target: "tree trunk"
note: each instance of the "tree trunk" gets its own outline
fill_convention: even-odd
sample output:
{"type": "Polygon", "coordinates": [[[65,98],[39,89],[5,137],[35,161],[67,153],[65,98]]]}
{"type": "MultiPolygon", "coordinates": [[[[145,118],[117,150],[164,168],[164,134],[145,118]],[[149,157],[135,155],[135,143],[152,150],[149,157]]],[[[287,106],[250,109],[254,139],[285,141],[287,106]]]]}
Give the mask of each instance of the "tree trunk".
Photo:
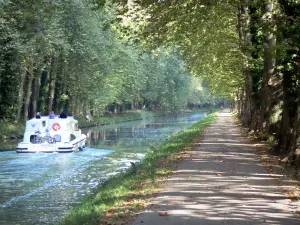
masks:
{"type": "Polygon", "coordinates": [[[52,57],[51,66],[51,70],[49,82],[48,96],[47,99],[47,108],[48,112],[52,111],[53,109],[53,103],[55,88],[57,72],[57,68],[58,60],[56,56],[55,55],[52,57]]]}
{"type": "Polygon", "coordinates": [[[70,97],[69,102],[69,110],[72,116],[73,115],[74,117],[75,111],[75,96],[73,96],[73,93],[70,97]]]}
{"type": "Polygon", "coordinates": [[[48,65],[46,69],[41,72],[40,87],[38,103],[38,108],[37,110],[43,113],[47,112],[47,98],[48,90],[49,84],[48,86],[48,81],[50,74],[50,66],[48,65]]]}
{"type": "Polygon", "coordinates": [[[25,97],[24,102],[23,115],[23,117],[26,121],[28,119],[28,115],[30,102],[32,92],[31,90],[33,77],[33,73],[32,70],[28,73],[27,80],[27,84],[25,97]]]}
{"type": "Polygon", "coordinates": [[[281,20],[278,25],[278,29],[282,37],[289,46],[287,46],[283,49],[285,57],[282,58],[282,63],[285,67],[283,71],[283,108],[281,122],[278,137],[278,151],[287,154],[289,161],[293,163],[295,154],[294,154],[297,147],[297,141],[299,134],[300,100],[300,66],[299,49],[293,46],[299,46],[299,36],[297,32],[299,28],[299,19],[298,21],[300,7],[300,3],[286,0],[278,0],[283,10],[281,13],[285,16],[285,20],[281,20]]]}
{"type": "Polygon", "coordinates": [[[37,104],[39,97],[40,85],[41,73],[42,73],[41,69],[37,69],[36,72],[36,74],[33,80],[32,89],[32,97],[31,104],[30,117],[32,117],[36,114],[37,110],[37,104]]]}
{"type": "Polygon", "coordinates": [[[244,71],[245,78],[244,93],[244,97],[242,103],[241,120],[244,127],[248,127],[250,125],[252,117],[253,109],[254,104],[252,95],[253,91],[253,82],[251,73],[250,68],[250,61],[252,60],[251,49],[252,44],[251,43],[250,23],[249,6],[249,0],[241,0],[238,10],[238,30],[240,41],[240,45],[243,52],[246,56],[247,60],[244,71]]]}
{"type": "Polygon", "coordinates": [[[257,130],[262,133],[265,134],[268,132],[270,115],[271,111],[271,102],[272,92],[270,84],[269,86],[269,81],[274,72],[275,66],[275,45],[274,34],[273,9],[273,4],[272,0],[265,0],[263,7],[262,21],[263,25],[264,41],[264,66],[262,82],[260,92],[259,91],[260,96],[260,100],[261,104],[258,116],[257,130]]]}
{"type": "Polygon", "coordinates": [[[91,111],[90,102],[86,102],[85,105],[85,115],[91,115],[91,111]]]}
{"type": "Polygon", "coordinates": [[[240,91],[239,90],[236,94],[236,98],[234,106],[235,106],[235,111],[236,109],[239,117],[241,116],[241,107],[240,109],[241,105],[240,107],[241,103],[240,98],[240,93],[239,95],[240,91]]]}
{"type": "Polygon", "coordinates": [[[26,78],[26,74],[27,72],[25,67],[23,66],[21,66],[20,74],[20,78],[18,94],[17,101],[17,109],[15,121],[18,122],[20,119],[23,102],[24,94],[24,85],[26,78]]]}
{"type": "Polygon", "coordinates": [[[246,74],[245,85],[245,93],[244,106],[245,104],[244,111],[243,126],[245,127],[249,127],[251,123],[254,108],[253,110],[253,108],[254,104],[252,95],[253,89],[253,85],[252,76],[249,70],[247,70],[245,76],[246,74]]]}
{"type": "Polygon", "coordinates": [[[284,102],[281,122],[278,147],[279,152],[283,152],[288,153],[292,152],[296,149],[297,139],[297,135],[299,111],[299,101],[297,97],[297,90],[293,87],[297,86],[290,71],[284,71],[283,82],[284,98],[284,102]]]}

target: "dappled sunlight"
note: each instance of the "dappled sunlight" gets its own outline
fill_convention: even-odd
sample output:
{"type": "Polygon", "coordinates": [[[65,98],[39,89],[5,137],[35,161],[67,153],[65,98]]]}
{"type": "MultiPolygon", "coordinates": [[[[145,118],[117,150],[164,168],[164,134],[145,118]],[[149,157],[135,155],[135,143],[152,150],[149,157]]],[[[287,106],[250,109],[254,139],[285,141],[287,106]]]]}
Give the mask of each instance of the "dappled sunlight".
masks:
{"type": "Polygon", "coordinates": [[[253,144],[238,143],[222,142],[216,143],[218,142],[204,142],[200,144],[203,145],[215,145],[220,144],[226,146],[242,146],[253,147],[253,144]]]}
{"type": "Polygon", "coordinates": [[[192,155],[185,160],[168,180],[167,188],[153,201],[153,205],[140,215],[136,221],[143,221],[144,224],[208,224],[256,224],[285,224],[287,225],[300,224],[300,217],[293,213],[291,207],[291,200],[286,197],[284,191],[292,189],[295,183],[283,179],[283,175],[273,172],[270,174],[264,168],[260,166],[261,162],[259,158],[255,153],[255,146],[240,136],[234,135],[238,132],[236,126],[229,126],[228,124],[232,123],[232,118],[222,113],[223,118],[219,119],[218,123],[208,129],[202,143],[195,145],[195,151],[192,151],[192,155]],[[168,216],[164,217],[157,215],[160,211],[167,212],[168,216]],[[232,128],[227,128],[225,133],[223,129],[224,124],[232,128]]]}

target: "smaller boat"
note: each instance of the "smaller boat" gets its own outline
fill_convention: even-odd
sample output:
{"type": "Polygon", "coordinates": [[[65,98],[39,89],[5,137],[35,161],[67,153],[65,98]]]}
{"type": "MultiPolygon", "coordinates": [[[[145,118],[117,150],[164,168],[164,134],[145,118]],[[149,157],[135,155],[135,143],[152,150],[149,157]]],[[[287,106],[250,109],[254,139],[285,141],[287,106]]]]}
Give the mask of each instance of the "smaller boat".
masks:
{"type": "Polygon", "coordinates": [[[61,153],[81,151],[85,147],[86,139],[86,135],[81,133],[81,131],[78,127],[78,121],[73,118],[71,115],[66,118],[60,118],[56,117],[52,119],[47,116],[43,116],[38,119],[34,118],[30,120],[26,121],[26,126],[23,141],[17,145],[16,153],[34,153],[38,152],[45,153],[51,153],[56,152],[61,153]]]}

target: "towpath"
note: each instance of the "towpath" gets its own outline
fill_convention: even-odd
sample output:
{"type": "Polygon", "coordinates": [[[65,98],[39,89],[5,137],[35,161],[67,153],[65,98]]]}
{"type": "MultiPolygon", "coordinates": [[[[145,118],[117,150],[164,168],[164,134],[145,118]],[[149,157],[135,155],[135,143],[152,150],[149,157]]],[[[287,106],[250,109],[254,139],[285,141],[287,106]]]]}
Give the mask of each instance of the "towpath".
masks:
{"type": "Polygon", "coordinates": [[[165,187],[159,195],[153,200],[151,205],[143,212],[137,216],[136,220],[130,224],[135,225],[225,225],[260,225],[267,224],[300,225],[300,216],[296,213],[299,209],[299,202],[293,202],[285,196],[286,194],[298,187],[297,182],[290,180],[275,172],[269,173],[261,164],[261,160],[253,143],[249,142],[246,138],[242,136],[238,127],[234,122],[231,113],[220,113],[216,122],[208,128],[201,142],[196,144],[195,148],[190,157],[185,159],[179,166],[173,175],[169,177],[165,187]]]}

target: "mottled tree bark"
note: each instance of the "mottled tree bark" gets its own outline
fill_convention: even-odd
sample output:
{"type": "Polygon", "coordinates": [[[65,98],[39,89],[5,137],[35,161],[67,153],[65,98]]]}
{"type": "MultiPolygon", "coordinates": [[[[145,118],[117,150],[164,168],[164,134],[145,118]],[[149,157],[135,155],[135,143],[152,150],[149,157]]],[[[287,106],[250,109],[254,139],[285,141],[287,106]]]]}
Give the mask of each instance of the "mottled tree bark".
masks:
{"type": "Polygon", "coordinates": [[[262,14],[262,27],[264,35],[264,67],[262,80],[261,87],[259,94],[260,98],[260,109],[258,113],[258,121],[256,124],[256,130],[264,134],[268,132],[270,121],[271,102],[272,92],[271,87],[269,84],[270,79],[274,73],[275,65],[275,50],[274,27],[273,14],[274,4],[272,0],[265,0],[263,5],[262,14]]]}
{"type": "Polygon", "coordinates": [[[283,82],[284,98],[284,102],[282,116],[280,129],[279,136],[278,150],[282,153],[284,152],[288,154],[293,153],[296,148],[297,141],[299,112],[299,105],[298,92],[296,88],[297,86],[296,81],[290,71],[284,71],[283,82]]]}
{"type": "Polygon", "coordinates": [[[53,102],[55,90],[56,78],[57,74],[57,70],[58,60],[56,55],[55,54],[52,58],[51,63],[51,70],[49,80],[49,85],[47,101],[47,108],[48,112],[52,111],[53,109],[53,102]]]}
{"type": "Polygon", "coordinates": [[[244,96],[242,104],[243,104],[241,112],[241,120],[244,127],[249,127],[252,118],[253,108],[254,104],[252,95],[253,91],[253,82],[251,73],[250,68],[250,62],[252,58],[251,53],[251,40],[250,25],[249,4],[249,0],[241,0],[238,10],[238,32],[240,40],[241,49],[246,56],[247,60],[244,71],[245,80],[244,91],[244,96]]]}
{"type": "Polygon", "coordinates": [[[20,120],[22,107],[23,106],[24,92],[24,86],[26,78],[26,71],[27,73],[25,66],[21,66],[19,81],[18,91],[17,104],[17,108],[15,121],[18,122],[20,120]]]}
{"type": "MultiPolygon", "coordinates": [[[[279,134],[278,135],[278,146],[277,150],[282,153],[286,154],[289,161],[293,163],[295,159],[295,151],[297,147],[297,140],[299,136],[300,100],[300,64],[299,49],[293,48],[288,48],[285,53],[286,53],[285,57],[283,60],[283,64],[287,65],[288,63],[291,67],[283,69],[283,108],[279,134]]],[[[300,4],[296,2],[293,2],[285,0],[280,0],[279,2],[281,6],[286,17],[282,25],[281,23],[280,31],[284,38],[291,45],[299,44],[299,36],[296,31],[299,29],[299,20],[296,19],[300,16],[296,13],[300,10],[300,4]]]]}
{"type": "Polygon", "coordinates": [[[37,105],[39,97],[40,85],[41,73],[42,73],[41,69],[37,69],[36,72],[36,74],[33,80],[32,87],[31,107],[30,113],[30,117],[34,117],[37,111],[37,105]]]}
{"type": "Polygon", "coordinates": [[[30,103],[31,96],[32,92],[31,88],[32,86],[33,74],[32,69],[29,73],[28,71],[27,81],[26,90],[24,101],[23,116],[23,117],[26,121],[28,119],[28,115],[30,103]]]}

